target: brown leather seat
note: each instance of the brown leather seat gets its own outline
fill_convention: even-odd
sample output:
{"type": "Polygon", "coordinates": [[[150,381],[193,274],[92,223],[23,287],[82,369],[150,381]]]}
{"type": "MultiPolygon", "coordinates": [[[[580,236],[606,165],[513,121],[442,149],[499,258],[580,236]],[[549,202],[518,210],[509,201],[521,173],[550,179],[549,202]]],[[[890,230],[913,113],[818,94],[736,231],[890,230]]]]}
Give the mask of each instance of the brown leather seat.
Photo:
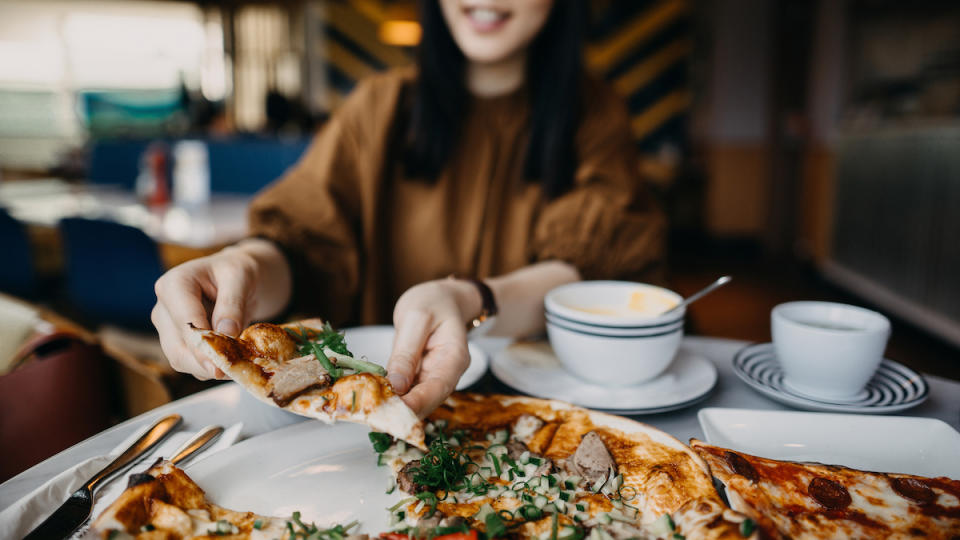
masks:
{"type": "Polygon", "coordinates": [[[100,347],[86,341],[76,334],[62,331],[42,336],[24,347],[17,367],[0,377],[0,479],[3,481],[47,458],[109,427],[110,423],[110,396],[108,392],[108,370],[100,347]]]}

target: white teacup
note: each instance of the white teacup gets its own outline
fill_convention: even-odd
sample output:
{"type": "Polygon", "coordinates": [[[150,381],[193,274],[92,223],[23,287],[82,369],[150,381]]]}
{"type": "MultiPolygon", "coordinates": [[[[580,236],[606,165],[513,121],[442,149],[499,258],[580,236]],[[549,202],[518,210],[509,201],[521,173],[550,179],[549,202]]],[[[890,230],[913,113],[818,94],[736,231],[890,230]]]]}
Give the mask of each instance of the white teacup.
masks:
{"type": "Polygon", "coordinates": [[[772,309],[771,320],[773,341],[777,357],[784,371],[784,384],[790,389],[815,398],[840,401],[856,399],[879,366],[890,334],[890,322],[884,315],[859,307],[831,302],[801,301],[781,304],[772,309]]]}

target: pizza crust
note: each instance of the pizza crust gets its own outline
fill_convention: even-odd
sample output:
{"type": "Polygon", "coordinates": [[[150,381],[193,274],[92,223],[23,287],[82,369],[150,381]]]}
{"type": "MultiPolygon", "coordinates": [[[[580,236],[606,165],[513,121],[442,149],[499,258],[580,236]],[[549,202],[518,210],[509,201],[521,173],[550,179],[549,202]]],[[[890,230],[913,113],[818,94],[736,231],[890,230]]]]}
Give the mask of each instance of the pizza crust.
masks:
{"type": "Polygon", "coordinates": [[[318,384],[299,393],[287,401],[279,401],[272,391],[270,380],[277,368],[302,358],[286,359],[281,356],[291,353],[275,343],[289,338],[283,329],[301,326],[308,328],[323,328],[316,318],[283,327],[273,325],[265,334],[279,328],[281,334],[275,334],[275,338],[264,343],[247,342],[242,339],[247,330],[237,339],[212,331],[190,327],[188,346],[209,359],[221,370],[257,399],[269,405],[330,424],[341,421],[364,424],[425,450],[423,423],[395,392],[386,377],[369,373],[348,374],[329,385],[318,384]],[[271,359],[270,352],[277,354],[271,359]]]}

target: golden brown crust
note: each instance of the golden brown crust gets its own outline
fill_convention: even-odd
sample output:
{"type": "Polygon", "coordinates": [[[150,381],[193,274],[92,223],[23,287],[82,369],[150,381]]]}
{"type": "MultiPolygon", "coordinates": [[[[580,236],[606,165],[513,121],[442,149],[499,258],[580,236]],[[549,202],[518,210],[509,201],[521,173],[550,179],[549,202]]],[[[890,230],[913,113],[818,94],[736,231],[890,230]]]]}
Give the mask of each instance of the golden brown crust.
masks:
{"type": "Polygon", "coordinates": [[[840,466],[772,460],[713,446],[694,439],[690,444],[708,463],[713,474],[725,485],[731,506],[753,518],[766,535],[772,538],[863,537],[907,537],[918,536],[930,539],[952,539],[960,534],[960,481],[943,478],[930,478],[901,474],[867,472],[840,466]]]}
{"type": "Polygon", "coordinates": [[[323,321],[319,319],[309,319],[283,325],[264,323],[255,324],[244,330],[237,339],[212,331],[193,328],[191,345],[258,399],[268,404],[329,423],[338,420],[367,424],[372,428],[405,440],[418,447],[424,448],[422,423],[396,394],[386,377],[369,373],[358,373],[343,376],[334,381],[312,356],[301,356],[296,341],[287,331],[323,330],[323,321]]]}
{"type": "Polygon", "coordinates": [[[124,531],[139,540],[162,538],[171,540],[191,538],[248,538],[257,519],[261,520],[263,528],[278,527],[281,531],[284,520],[257,515],[250,512],[237,512],[214,505],[207,500],[204,491],[180,469],[165,461],[159,460],[144,473],[131,475],[131,485],[93,522],[92,529],[105,539],[114,531],[124,531]],[[236,534],[225,535],[209,534],[221,519],[236,527],[236,534]]]}

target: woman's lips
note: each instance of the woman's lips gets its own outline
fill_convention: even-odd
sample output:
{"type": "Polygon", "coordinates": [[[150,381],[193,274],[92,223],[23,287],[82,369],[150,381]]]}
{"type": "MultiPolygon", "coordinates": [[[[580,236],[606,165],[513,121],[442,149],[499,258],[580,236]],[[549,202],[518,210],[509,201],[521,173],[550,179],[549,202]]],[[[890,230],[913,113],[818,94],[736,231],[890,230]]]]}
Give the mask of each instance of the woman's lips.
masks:
{"type": "Polygon", "coordinates": [[[482,7],[472,7],[464,10],[466,17],[474,31],[481,33],[489,33],[499,31],[511,17],[509,12],[482,7]]]}

